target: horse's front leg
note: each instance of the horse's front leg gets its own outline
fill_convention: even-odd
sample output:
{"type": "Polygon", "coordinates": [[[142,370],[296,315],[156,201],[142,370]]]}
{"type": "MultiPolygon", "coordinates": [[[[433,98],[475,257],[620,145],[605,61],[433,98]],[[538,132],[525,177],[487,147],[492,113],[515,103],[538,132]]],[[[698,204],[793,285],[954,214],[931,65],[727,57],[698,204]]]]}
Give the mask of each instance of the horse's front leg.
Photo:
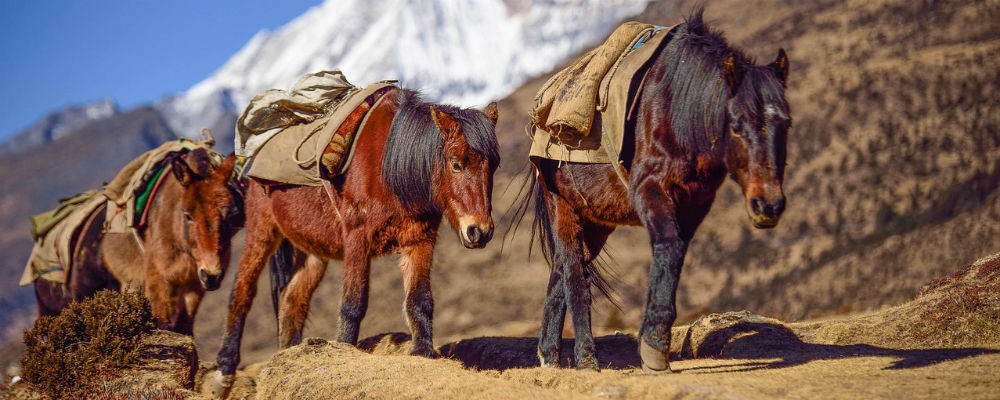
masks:
{"type": "Polygon", "coordinates": [[[359,227],[347,232],[344,236],[344,249],[343,282],[340,313],[336,340],[356,346],[360,329],[360,324],[366,313],[368,305],[371,258],[363,228],[359,227]]]}
{"type": "Polygon", "coordinates": [[[434,242],[425,242],[402,249],[400,265],[403,275],[405,296],[404,305],[404,311],[412,338],[410,354],[433,358],[438,356],[433,344],[433,312],[434,304],[431,286],[431,270],[434,242]]]}
{"type": "Polygon", "coordinates": [[[670,372],[669,361],[669,352],[672,326],[676,318],[676,293],[688,242],[682,236],[677,217],[677,205],[673,196],[658,185],[647,181],[647,183],[639,185],[633,196],[633,201],[639,217],[649,234],[652,250],[652,264],[649,271],[647,302],[644,317],[639,334],[639,349],[643,370],[649,373],[670,372]]]}
{"type": "Polygon", "coordinates": [[[149,299],[152,314],[156,321],[158,329],[176,331],[176,311],[180,302],[175,288],[167,281],[165,276],[162,271],[162,267],[151,261],[147,261],[144,285],[145,296],[149,299]]]}
{"type": "Polygon", "coordinates": [[[205,294],[205,290],[200,287],[195,288],[190,288],[180,294],[180,299],[181,303],[178,308],[184,311],[179,314],[176,326],[177,332],[188,335],[193,335],[193,327],[199,305],[205,294]]]}
{"type": "Polygon", "coordinates": [[[212,390],[215,397],[225,397],[234,380],[236,369],[240,361],[240,346],[246,319],[255,296],[259,277],[268,259],[276,250],[281,239],[275,225],[262,224],[255,219],[248,222],[246,244],[243,252],[230,298],[229,306],[222,344],[217,355],[218,373],[213,382],[212,390]]]}

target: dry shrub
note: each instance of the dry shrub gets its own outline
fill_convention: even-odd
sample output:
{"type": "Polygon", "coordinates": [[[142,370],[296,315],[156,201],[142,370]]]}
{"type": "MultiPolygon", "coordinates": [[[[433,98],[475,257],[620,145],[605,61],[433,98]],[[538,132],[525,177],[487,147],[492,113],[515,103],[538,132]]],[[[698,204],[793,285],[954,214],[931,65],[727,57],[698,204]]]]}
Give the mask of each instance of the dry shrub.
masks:
{"type": "Polygon", "coordinates": [[[921,316],[910,329],[913,337],[939,345],[970,345],[1000,342],[1000,257],[994,256],[961,269],[951,276],[936,279],[923,288],[920,296],[930,300],[922,311],[921,316]]]}
{"type": "Polygon", "coordinates": [[[153,330],[154,324],[148,300],[140,293],[125,294],[103,290],[90,299],[72,304],[55,317],[39,317],[32,329],[25,332],[24,339],[26,350],[21,360],[23,378],[54,398],[76,398],[105,378],[113,377],[120,369],[139,361],[141,338],[153,330]]]}

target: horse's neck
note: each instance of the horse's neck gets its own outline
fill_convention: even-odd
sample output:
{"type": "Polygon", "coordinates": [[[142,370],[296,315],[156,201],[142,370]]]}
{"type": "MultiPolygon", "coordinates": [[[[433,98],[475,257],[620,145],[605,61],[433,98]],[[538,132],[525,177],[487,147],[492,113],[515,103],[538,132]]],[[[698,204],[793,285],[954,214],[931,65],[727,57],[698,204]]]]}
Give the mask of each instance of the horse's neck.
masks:
{"type": "Polygon", "coordinates": [[[175,177],[171,175],[166,178],[150,199],[147,207],[149,208],[144,235],[147,241],[165,238],[173,237],[172,232],[176,228],[177,222],[181,220],[179,214],[183,212],[181,209],[181,200],[185,189],[175,177]]]}

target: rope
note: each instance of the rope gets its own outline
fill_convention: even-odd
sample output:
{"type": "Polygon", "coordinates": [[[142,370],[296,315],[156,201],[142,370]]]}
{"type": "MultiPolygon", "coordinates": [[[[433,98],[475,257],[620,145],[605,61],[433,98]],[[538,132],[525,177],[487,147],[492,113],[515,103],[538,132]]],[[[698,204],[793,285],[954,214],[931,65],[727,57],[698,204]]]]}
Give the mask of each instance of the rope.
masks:
{"type": "Polygon", "coordinates": [[[292,160],[299,166],[303,168],[315,161],[315,156],[311,158],[306,160],[302,160],[298,158],[299,151],[301,150],[306,141],[326,127],[327,123],[325,121],[314,129],[304,136],[295,147],[291,155],[292,160]]]}
{"type": "Polygon", "coordinates": [[[330,200],[336,214],[342,225],[344,220],[339,210],[340,203],[339,198],[335,193],[332,187],[332,183],[327,180],[322,179],[322,184],[328,197],[330,200]]]}

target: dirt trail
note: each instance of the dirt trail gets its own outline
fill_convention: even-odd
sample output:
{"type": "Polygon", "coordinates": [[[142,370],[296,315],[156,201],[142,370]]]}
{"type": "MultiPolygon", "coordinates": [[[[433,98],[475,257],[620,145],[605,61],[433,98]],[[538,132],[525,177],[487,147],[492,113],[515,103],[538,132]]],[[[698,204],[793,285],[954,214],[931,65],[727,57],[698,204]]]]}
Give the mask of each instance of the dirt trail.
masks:
{"type": "MultiPolygon", "coordinates": [[[[401,333],[381,334],[362,340],[357,348],[316,338],[307,339],[304,344],[278,352],[267,362],[256,364],[240,372],[231,399],[369,398],[498,399],[549,398],[609,398],[614,399],[713,398],[1000,398],[1000,253],[983,259],[927,284],[919,297],[898,306],[856,316],[812,322],[788,323],[744,311],[709,314],[686,326],[674,327],[671,340],[672,374],[652,376],[641,373],[635,335],[619,333],[596,338],[601,372],[539,367],[535,353],[537,338],[518,336],[523,327],[511,325],[511,331],[495,330],[497,336],[463,339],[438,347],[442,358],[433,360],[407,355],[409,335],[401,333]]],[[[563,339],[560,361],[571,368],[573,340],[563,339]]],[[[197,385],[205,389],[203,377],[197,385]]]]}
{"type": "MultiPolygon", "coordinates": [[[[388,334],[372,338],[367,343],[374,354],[314,337],[304,344],[278,353],[268,362],[255,367],[256,398],[246,389],[238,391],[250,398],[298,399],[305,398],[424,398],[443,399],[602,398],[619,399],[708,398],[996,398],[1000,392],[1000,347],[901,350],[864,345],[833,345],[801,342],[786,326],[769,324],[749,325],[744,323],[722,333],[724,345],[716,347],[704,340],[700,349],[713,358],[674,360],[671,365],[676,373],[656,376],[644,375],[638,367],[635,337],[628,335],[604,336],[597,340],[602,355],[619,355],[600,359],[605,370],[598,372],[537,367],[534,355],[535,338],[496,337],[469,339],[440,347],[443,355],[453,357],[431,360],[405,355],[406,334],[388,334]]],[[[672,350],[678,357],[683,350],[683,341],[672,350]]],[[[563,349],[572,349],[572,342],[567,340],[563,349]]]]}

